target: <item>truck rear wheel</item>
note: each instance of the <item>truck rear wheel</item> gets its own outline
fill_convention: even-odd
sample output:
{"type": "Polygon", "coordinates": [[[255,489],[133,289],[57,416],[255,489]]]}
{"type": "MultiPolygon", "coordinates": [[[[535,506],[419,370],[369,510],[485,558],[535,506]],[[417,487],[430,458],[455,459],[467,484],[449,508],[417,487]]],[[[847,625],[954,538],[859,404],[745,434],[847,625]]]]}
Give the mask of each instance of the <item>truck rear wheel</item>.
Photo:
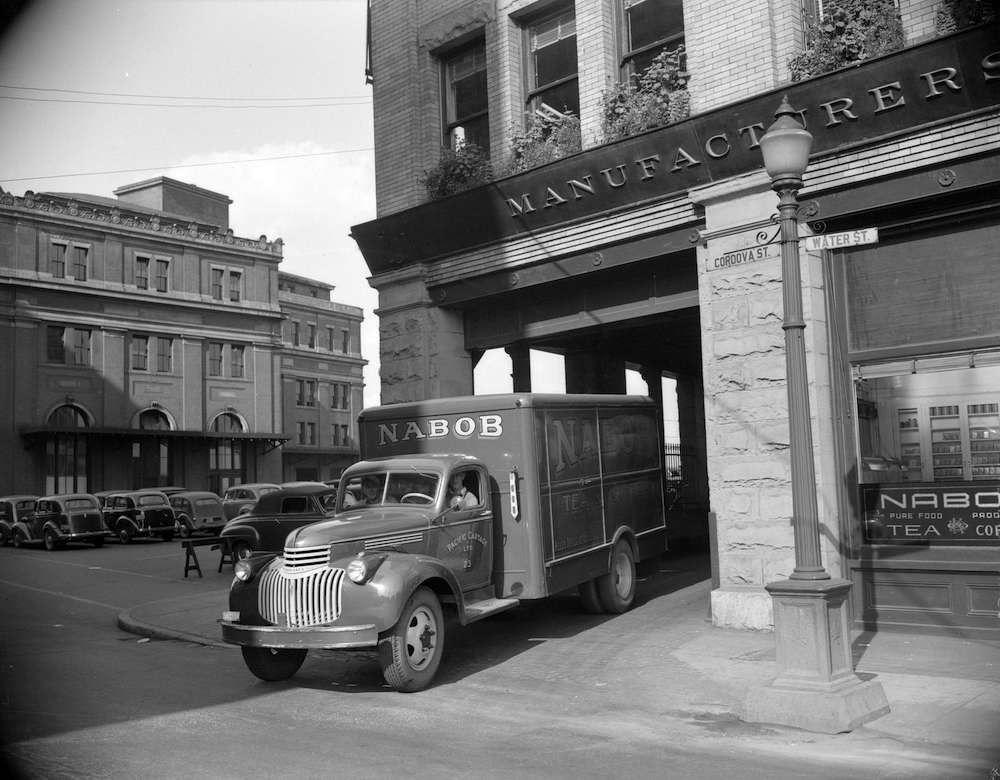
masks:
{"type": "Polygon", "coordinates": [[[408,600],[396,625],[380,635],[378,646],[383,675],[387,683],[397,691],[412,692],[423,689],[432,681],[440,664],[444,645],[444,626],[443,613],[438,599],[431,590],[422,587],[416,590],[408,600]]]}
{"type": "Polygon", "coordinates": [[[634,600],[636,585],[636,572],[634,555],[630,544],[625,539],[619,539],[612,552],[610,570],[607,574],[597,578],[597,591],[601,604],[606,612],[619,614],[625,612],[631,607],[634,600]]]}
{"type": "Polygon", "coordinates": [[[260,679],[268,682],[281,681],[289,678],[297,672],[303,663],[308,651],[304,649],[281,649],[262,647],[251,647],[243,646],[241,649],[245,664],[252,673],[260,679]]]}

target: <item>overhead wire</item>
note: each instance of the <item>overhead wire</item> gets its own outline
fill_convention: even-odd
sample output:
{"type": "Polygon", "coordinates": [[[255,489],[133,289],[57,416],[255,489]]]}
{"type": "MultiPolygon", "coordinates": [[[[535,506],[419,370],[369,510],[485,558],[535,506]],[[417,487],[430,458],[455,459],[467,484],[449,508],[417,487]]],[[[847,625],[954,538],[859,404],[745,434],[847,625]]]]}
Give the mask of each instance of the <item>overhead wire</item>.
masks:
{"type": "Polygon", "coordinates": [[[135,173],[176,168],[189,168],[244,164],[266,161],[315,157],[342,154],[360,153],[373,151],[374,147],[362,147],[362,148],[298,154],[210,162],[152,166],[140,168],[70,173],[0,179],[0,181],[9,183],[27,181],[116,174],[135,173]]]}

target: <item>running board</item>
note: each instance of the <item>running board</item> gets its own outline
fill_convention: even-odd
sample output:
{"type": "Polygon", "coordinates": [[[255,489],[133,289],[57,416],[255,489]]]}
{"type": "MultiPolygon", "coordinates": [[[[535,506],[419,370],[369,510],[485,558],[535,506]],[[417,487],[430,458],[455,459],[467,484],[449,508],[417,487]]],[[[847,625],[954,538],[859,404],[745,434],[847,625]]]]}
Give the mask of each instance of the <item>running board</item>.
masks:
{"type": "Polygon", "coordinates": [[[510,609],[519,605],[520,600],[516,598],[490,598],[479,601],[471,602],[465,605],[465,623],[470,623],[497,613],[510,609]]]}

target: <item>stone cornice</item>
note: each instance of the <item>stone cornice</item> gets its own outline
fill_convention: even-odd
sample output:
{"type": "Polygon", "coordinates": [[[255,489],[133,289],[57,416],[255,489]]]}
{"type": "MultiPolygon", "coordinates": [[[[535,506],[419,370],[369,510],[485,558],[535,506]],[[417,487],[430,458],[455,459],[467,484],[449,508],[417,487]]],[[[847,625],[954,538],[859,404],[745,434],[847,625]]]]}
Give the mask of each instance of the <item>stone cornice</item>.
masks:
{"type": "Polygon", "coordinates": [[[282,259],[283,241],[280,237],[271,242],[262,234],[257,240],[235,236],[231,229],[221,232],[214,226],[200,224],[195,221],[185,221],[166,215],[148,214],[132,209],[115,206],[109,207],[56,195],[44,194],[37,195],[30,190],[20,197],[0,191],[0,208],[11,208],[38,214],[93,222],[103,226],[141,231],[163,237],[175,238],[237,250],[259,253],[282,259]]]}

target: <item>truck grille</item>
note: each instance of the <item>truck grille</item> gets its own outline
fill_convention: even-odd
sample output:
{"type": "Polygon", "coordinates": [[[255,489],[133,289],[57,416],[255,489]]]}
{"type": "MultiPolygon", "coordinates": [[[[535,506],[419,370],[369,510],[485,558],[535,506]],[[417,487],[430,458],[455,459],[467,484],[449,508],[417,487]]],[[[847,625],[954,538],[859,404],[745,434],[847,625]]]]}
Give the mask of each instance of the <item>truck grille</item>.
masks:
{"type": "Polygon", "coordinates": [[[380,537],[364,540],[364,546],[365,550],[373,550],[396,547],[413,544],[420,544],[423,540],[423,531],[418,531],[411,533],[380,537]]]}
{"type": "Polygon", "coordinates": [[[329,556],[329,545],[316,546],[301,548],[294,548],[286,547],[284,551],[284,555],[285,567],[294,568],[309,567],[327,563],[329,556]]]}
{"type": "Polygon", "coordinates": [[[267,568],[262,572],[258,592],[258,613],[266,620],[275,625],[297,628],[330,623],[338,619],[341,611],[341,593],[344,574],[343,569],[332,569],[325,566],[308,569],[290,570],[285,566],[277,568],[267,568]]]}

